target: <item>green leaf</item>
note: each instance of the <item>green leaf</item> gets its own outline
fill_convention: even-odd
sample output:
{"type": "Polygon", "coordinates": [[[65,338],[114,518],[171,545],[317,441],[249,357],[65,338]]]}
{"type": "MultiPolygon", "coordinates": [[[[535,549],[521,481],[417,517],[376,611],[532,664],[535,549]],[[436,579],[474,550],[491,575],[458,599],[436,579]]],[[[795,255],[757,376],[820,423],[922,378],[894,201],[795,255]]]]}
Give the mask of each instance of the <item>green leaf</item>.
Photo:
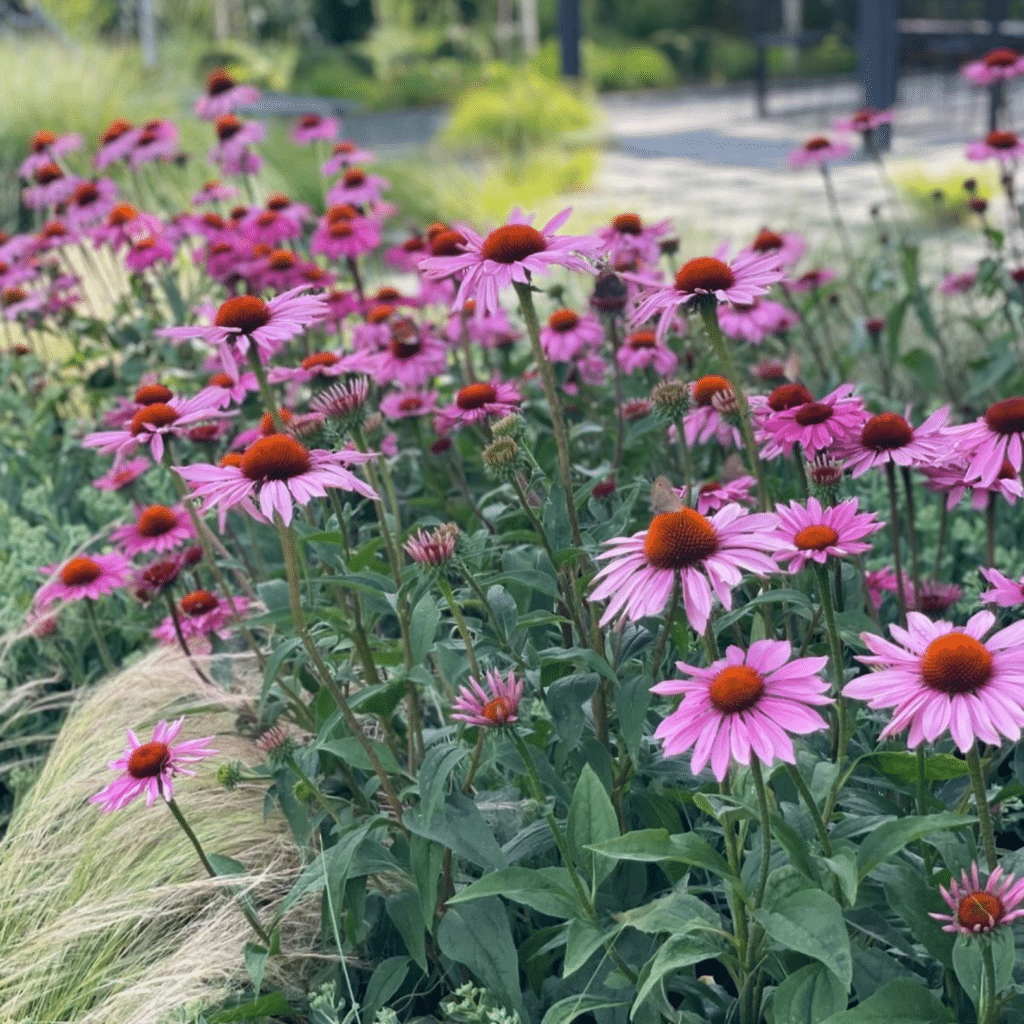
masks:
{"type": "Polygon", "coordinates": [[[566,919],[580,915],[583,911],[575,895],[570,889],[572,883],[568,871],[562,868],[531,869],[519,867],[512,867],[492,872],[461,890],[447,901],[447,905],[451,906],[486,897],[500,896],[525,905],[550,916],[566,919]]]}
{"type": "Polygon", "coordinates": [[[677,862],[699,867],[727,878],[734,878],[727,863],[701,835],[692,832],[669,835],[667,829],[649,829],[636,831],[592,846],[594,852],[614,860],[629,860],[645,862],[677,862]]]}
{"type": "Polygon", "coordinates": [[[849,939],[841,907],[832,897],[820,890],[809,890],[796,893],[779,903],[773,912],[761,908],[754,915],[771,937],[785,949],[803,953],[824,964],[848,990],[852,980],[852,962],[849,939]]]}
{"type": "Polygon", "coordinates": [[[775,990],[774,999],[774,1024],[816,1024],[830,1015],[845,1009],[847,1002],[846,990],[835,974],[820,963],[813,963],[805,966],[785,978],[775,990]]]}
{"type": "Polygon", "coordinates": [[[207,858],[219,877],[245,874],[247,870],[243,864],[235,859],[226,856],[210,853],[207,858]]]}
{"type": "Polygon", "coordinates": [[[578,866],[599,885],[614,869],[614,863],[607,858],[594,856],[589,844],[597,844],[619,837],[619,830],[617,816],[609,795],[597,775],[589,764],[585,764],[575,788],[566,823],[566,838],[578,866]]]}
{"type": "Polygon", "coordinates": [[[272,579],[258,583],[256,587],[258,597],[269,613],[273,613],[290,609],[290,596],[287,582],[279,579],[272,579]]]}
{"type": "Polygon", "coordinates": [[[387,897],[385,905],[387,914],[402,937],[409,954],[425,974],[428,972],[425,950],[425,935],[426,927],[422,914],[418,893],[407,890],[387,897]]]}
{"type": "Polygon", "coordinates": [[[708,928],[721,929],[721,920],[714,909],[697,897],[688,893],[674,892],[635,909],[612,915],[621,926],[628,926],[648,934],[656,934],[665,932],[680,933],[708,928]]]}
{"type": "Polygon", "coordinates": [[[360,1018],[366,1021],[373,1021],[381,1007],[387,1004],[401,986],[408,973],[410,961],[406,956],[395,956],[382,961],[376,968],[370,978],[360,1010],[360,1018]]]}
{"type": "Polygon", "coordinates": [[[669,937],[659,948],[654,958],[645,965],[638,980],[637,994],[630,1013],[631,1019],[636,1013],[640,1006],[652,993],[657,985],[670,973],[716,955],[720,951],[718,945],[702,935],[684,934],[669,937]]]}
{"type": "Polygon", "coordinates": [[[602,947],[607,939],[614,939],[620,929],[617,927],[606,931],[581,918],[576,918],[569,923],[563,966],[562,978],[567,978],[585,965],[594,952],[602,947]]]}
{"type": "Polygon", "coordinates": [[[418,600],[412,611],[409,627],[409,639],[413,663],[420,664],[425,662],[433,644],[437,628],[441,619],[441,613],[432,595],[428,591],[418,600]]]}
{"type": "Polygon", "coordinates": [[[975,822],[975,818],[951,812],[942,812],[933,815],[909,816],[884,823],[872,831],[858,849],[857,862],[858,873],[861,880],[878,865],[903,848],[909,843],[935,832],[943,830],[964,827],[975,822]]]}
{"type": "Polygon", "coordinates": [[[254,992],[258,996],[262,987],[264,973],[269,954],[267,949],[252,942],[246,942],[244,948],[244,960],[247,972],[251,980],[254,992]]]}
{"type": "Polygon", "coordinates": [[[518,616],[518,609],[514,600],[509,592],[502,585],[494,585],[488,588],[486,595],[488,602],[505,639],[511,638],[512,634],[516,627],[518,616]]]}
{"type": "Polygon", "coordinates": [[[834,1013],[819,1024],[944,1024],[951,1021],[950,1013],[935,996],[920,984],[902,980],[892,982],[852,1009],[834,1013]]]}
{"type": "Polygon", "coordinates": [[[906,922],[913,937],[926,949],[929,954],[948,968],[952,968],[952,949],[954,942],[952,935],[943,931],[939,922],[929,916],[930,911],[948,911],[936,888],[924,880],[919,869],[908,864],[888,865],[883,885],[887,904],[906,922]]]}
{"type": "Polygon", "coordinates": [[[494,870],[508,867],[507,861],[490,828],[473,801],[460,793],[456,793],[449,796],[428,823],[419,809],[413,809],[403,814],[403,821],[411,832],[439,843],[460,857],[486,870],[494,870]]]}
{"type": "Polygon", "coordinates": [[[638,761],[640,745],[647,719],[647,714],[652,698],[650,687],[653,681],[645,672],[628,672],[615,689],[615,707],[619,722],[619,731],[634,762],[638,761]]]}
{"type": "MultiPolygon", "coordinates": [[[[369,757],[357,737],[352,736],[320,743],[317,748],[333,755],[349,765],[368,772],[374,770],[369,757]]],[[[381,742],[370,740],[371,744],[384,769],[389,773],[402,774],[403,770],[388,747],[381,742]]]]}
{"type": "Polygon", "coordinates": [[[212,1015],[209,1019],[211,1024],[233,1024],[233,1022],[246,1022],[267,1017],[280,1016],[291,1018],[299,1016],[297,1012],[279,992],[273,992],[229,1010],[221,1011],[212,1015]]]}
{"type": "Polygon", "coordinates": [[[859,881],[856,864],[856,855],[854,851],[849,849],[836,849],[832,857],[824,858],[824,862],[835,876],[839,882],[843,897],[851,907],[855,904],[859,885],[859,881]]]}
{"type": "Polygon", "coordinates": [[[420,767],[419,776],[420,810],[425,821],[429,821],[443,801],[448,781],[458,764],[469,753],[464,746],[453,744],[436,744],[428,750],[420,767]]]}
{"type": "Polygon", "coordinates": [[[485,988],[489,988],[500,1003],[517,1011],[524,1022],[527,1018],[521,997],[517,953],[504,904],[495,897],[456,907],[450,907],[439,923],[437,930],[438,946],[444,955],[468,968],[485,988]]]}
{"type": "Polygon", "coordinates": [[[585,673],[575,673],[555,680],[546,690],[545,701],[559,736],[569,747],[575,747],[582,736],[586,723],[586,716],[583,707],[584,702],[590,699],[600,682],[600,676],[592,671],[585,673]]]}
{"type": "Polygon", "coordinates": [[[862,1002],[868,998],[885,985],[901,979],[920,980],[919,976],[907,968],[889,952],[877,947],[860,947],[855,944],[852,948],[854,965],[853,972],[853,986],[858,1000],[862,1002]]]}
{"type": "Polygon", "coordinates": [[[997,993],[1004,991],[1012,979],[1015,956],[1015,946],[1012,928],[996,928],[988,937],[971,936],[958,934],[953,947],[952,956],[954,970],[959,981],[978,1009],[983,979],[983,943],[991,941],[995,971],[995,988],[997,993]]]}
{"type": "Polygon", "coordinates": [[[552,1005],[545,1014],[541,1024],[571,1024],[576,1018],[585,1014],[591,1014],[601,1010],[609,1010],[627,1007],[629,1002],[610,1001],[607,997],[583,994],[579,994],[562,999],[552,1005]]]}
{"type": "Polygon", "coordinates": [[[435,908],[437,901],[445,849],[442,845],[412,833],[409,838],[411,871],[416,881],[421,907],[421,915],[429,931],[433,932],[435,908]]]}
{"type": "MultiPolygon", "coordinates": [[[[886,751],[867,755],[860,760],[879,773],[904,785],[914,785],[917,780],[917,755],[908,752],[886,751]]],[[[925,777],[927,781],[945,781],[966,775],[968,771],[967,762],[948,753],[938,753],[925,758],[925,777]]]]}

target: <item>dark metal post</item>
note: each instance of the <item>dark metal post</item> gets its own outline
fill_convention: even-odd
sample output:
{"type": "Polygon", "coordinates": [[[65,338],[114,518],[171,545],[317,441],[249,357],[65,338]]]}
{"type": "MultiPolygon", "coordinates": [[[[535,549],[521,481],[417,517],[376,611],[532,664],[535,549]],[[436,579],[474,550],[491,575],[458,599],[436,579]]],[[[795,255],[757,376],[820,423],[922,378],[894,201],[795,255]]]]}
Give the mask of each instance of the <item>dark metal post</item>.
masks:
{"type": "MultiPolygon", "coordinates": [[[[888,109],[896,102],[897,79],[898,30],[896,5],[890,0],[859,0],[859,31],[860,73],[865,106],[880,110],[888,109]]],[[[880,152],[888,150],[891,140],[890,125],[882,125],[876,132],[875,144],[880,152]]]]}
{"type": "MultiPolygon", "coordinates": [[[[984,9],[984,18],[989,22],[990,36],[990,47],[994,49],[998,46],[1001,40],[1001,22],[1006,18],[1008,5],[1007,0],[985,0],[984,9]]],[[[994,131],[998,128],[1001,116],[1005,109],[1005,90],[1003,81],[999,80],[988,86],[989,98],[989,131],[994,131]]]]}
{"type": "Polygon", "coordinates": [[[560,0],[559,19],[561,42],[562,72],[564,76],[578,79],[580,75],[580,7],[579,0],[560,0]]]}
{"type": "Polygon", "coordinates": [[[766,45],[760,36],[756,41],[755,83],[757,115],[761,118],[767,118],[767,105],[768,93],[766,45]]]}

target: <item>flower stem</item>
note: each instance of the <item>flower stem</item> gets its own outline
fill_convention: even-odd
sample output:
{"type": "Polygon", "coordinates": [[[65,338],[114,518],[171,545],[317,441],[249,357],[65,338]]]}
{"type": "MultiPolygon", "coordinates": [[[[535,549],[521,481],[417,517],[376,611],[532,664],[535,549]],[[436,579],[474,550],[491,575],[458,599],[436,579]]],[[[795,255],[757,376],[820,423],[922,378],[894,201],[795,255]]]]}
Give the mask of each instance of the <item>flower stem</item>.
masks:
{"type": "Polygon", "coordinates": [[[762,772],[760,761],[757,756],[752,754],[750,763],[750,767],[757,797],[762,837],[762,854],[758,884],[753,905],[755,910],[761,906],[764,896],[770,871],[771,843],[770,815],[766,788],[762,772]]]}
{"type": "Polygon", "coordinates": [[[993,491],[988,496],[986,508],[986,561],[989,568],[994,567],[995,559],[995,533],[996,511],[996,500],[997,492],[993,491]]]}
{"type": "Polygon", "coordinates": [[[678,572],[674,577],[671,601],[657,642],[651,666],[652,674],[655,679],[659,678],[659,670],[665,651],[672,624],[678,607],[680,595],[680,582],[678,572]]]}
{"type": "Polygon", "coordinates": [[[768,509],[768,489],[762,464],[753,432],[749,404],[740,383],[737,371],[726,341],[718,323],[716,301],[712,299],[699,301],[698,308],[721,368],[723,376],[728,380],[737,404],[740,428],[751,469],[758,481],[759,506],[762,511],[768,509]]]}
{"type": "Polygon", "coordinates": [[[981,937],[983,965],[983,975],[978,1008],[978,1024],[992,1024],[997,1018],[999,1005],[997,999],[994,960],[992,948],[991,935],[981,937]]]}
{"type": "Polygon", "coordinates": [[[890,510],[890,531],[893,547],[893,557],[894,567],[897,583],[897,595],[899,603],[902,623],[906,623],[907,613],[907,601],[905,592],[899,536],[899,518],[897,504],[895,475],[894,464],[888,460],[885,464],[890,510]]]}
{"type": "MultiPolygon", "coordinates": [[[[212,879],[220,877],[210,862],[198,838],[187,822],[174,800],[169,797],[165,799],[168,807],[177,822],[194,848],[204,868],[212,879]]],[[[260,939],[269,949],[272,941],[255,914],[242,897],[239,897],[239,906],[250,925],[260,939]]]]}
{"type": "Polygon", "coordinates": [[[85,598],[85,604],[86,612],[98,649],[101,660],[107,673],[115,672],[115,666],[98,623],[95,612],[94,603],[91,598],[85,598]]]}
{"type": "Polygon", "coordinates": [[[186,641],[182,630],[177,608],[169,590],[165,590],[164,594],[169,610],[173,626],[179,645],[195,671],[202,681],[210,686],[214,685],[206,674],[195,661],[186,641]]]}
{"type": "Polygon", "coordinates": [[[803,799],[814,822],[817,833],[822,846],[822,851],[826,857],[832,856],[832,851],[830,839],[825,821],[811,792],[798,767],[787,763],[786,768],[796,787],[803,799]]]}
{"type": "Polygon", "coordinates": [[[979,832],[989,871],[995,870],[998,862],[992,820],[987,796],[984,775],[976,740],[968,751],[966,757],[979,820],[979,832]]]}
{"type": "Polygon", "coordinates": [[[468,660],[473,677],[479,681],[482,677],[475,653],[470,633],[464,617],[457,603],[451,585],[441,571],[436,576],[438,586],[444,596],[465,645],[468,660]]]}
{"type": "Polygon", "coordinates": [[[911,475],[908,467],[901,467],[901,474],[905,492],[908,524],[907,529],[911,559],[911,568],[914,586],[915,606],[919,606],[920,590],[920,576],[915,507],[911,475]]]}
{"type": "Polygon", "coordinates": [[[552,426],[556,444],[559,468],[565,499],[573,545],[578,548],[583,546],[572,483],[568,435],[551,364],[544,354],[540,339],[540,327],[533,301],[531,286],[527,283],[513,282],[530,339],[534,358],[538,368],[552,420],[552,426]]]}
{"type": "Polygon", "coordinates": [[[293,624],[314,667],[321,683],[331,695],[342,714],[349,730],[363,749],[395,814],[399,826],[406,830],[401,820],[402,807],[400,799],[371,742],[361,727],[336,679],[323,660],[309,632],[302,603],[298,570],[298,560],[292,528],[284,523],[279,514],[275,513],[275,523],[278,529],[286,571],[293,624]]]}
{"type": "Polygon", "coordinates": [[[836,699],[837,729],[834,737],[833,760],[839,762],[845,754],[847,709],[842,693],[844,682],[844,661],[842,643],[836,621],[833,600],[827,572],[824,566],[814,562],[814,566],[829,643],[833,677],[836,690],[836,699]]]}

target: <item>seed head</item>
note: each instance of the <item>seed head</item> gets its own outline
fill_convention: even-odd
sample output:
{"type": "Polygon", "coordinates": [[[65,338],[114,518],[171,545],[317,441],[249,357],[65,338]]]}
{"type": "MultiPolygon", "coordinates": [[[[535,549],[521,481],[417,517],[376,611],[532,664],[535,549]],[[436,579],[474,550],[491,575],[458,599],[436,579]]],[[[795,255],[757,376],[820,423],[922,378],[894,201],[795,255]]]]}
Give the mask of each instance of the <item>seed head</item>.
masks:
{"type": "Polygon", "coordinates": [[[526,422],[518,412],[512,412],[496,421],[491,425],[492,435],[496,438],[506,437],[518,440],[524,437],[526,430],[526,422]]]}
{"type": "Polygon", "coordinates": [[[509,480],[516,472],[520,458],[520,446],[514,438],[506,436],[497,438],[483,450],[482,457],[485,467],[490,474],[501,480],[509,480]]]}
{"type": "Polygon", "coordinates": [[[655,407],[670,419],[675,420],[682,416],[688,408],[690,398],[689,389],[683,381],[677,380],[665,380],[655,386],[651,393],[651,398],[655,407]]]}

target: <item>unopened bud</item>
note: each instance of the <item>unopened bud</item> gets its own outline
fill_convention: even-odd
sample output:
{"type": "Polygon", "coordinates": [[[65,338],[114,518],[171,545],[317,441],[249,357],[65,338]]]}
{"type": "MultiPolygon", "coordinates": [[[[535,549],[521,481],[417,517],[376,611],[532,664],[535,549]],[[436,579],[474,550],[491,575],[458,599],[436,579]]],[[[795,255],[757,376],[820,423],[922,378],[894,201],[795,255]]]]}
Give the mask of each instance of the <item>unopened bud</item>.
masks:
{"type": "Polygon", "coordinates": [[[690,397],[688,385],[682,381],[673,379],[660,382],[654,388],[651,393],[651,398],[655,407],[669,418],[673,420],[677,419],[685,413],[690,403],[690,397]]]}
{"type": "Polygon", "coordinates": [[[515,473],[520,457],[520,447],[514,438],[505,436],[497,438],[483,450],[482,457],[485,467],[489,473],[501,480],[510,480],[515,473]]]}

